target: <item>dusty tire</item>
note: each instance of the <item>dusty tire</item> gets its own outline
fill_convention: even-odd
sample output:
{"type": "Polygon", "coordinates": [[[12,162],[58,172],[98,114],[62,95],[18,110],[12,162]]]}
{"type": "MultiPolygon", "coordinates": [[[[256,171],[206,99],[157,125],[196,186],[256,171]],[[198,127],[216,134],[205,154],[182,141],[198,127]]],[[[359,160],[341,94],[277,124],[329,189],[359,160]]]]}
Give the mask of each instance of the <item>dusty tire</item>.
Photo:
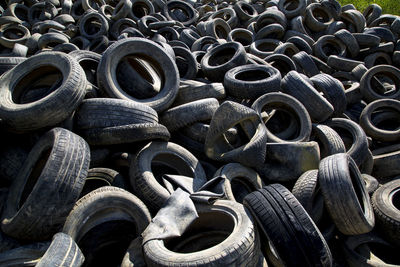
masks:
{"type": "Polygon", "coordinates": [[[173,102],[178,92],[179,80],[179,73],[176,65],[173,59],[167,54],[163,48],[154,42],[143,38],[137,38],[135,37],[122,39],[109,46],[103,55],[98,66],[97,77],[99,88],[104,90],[109,95],[112,97],[143,103],[153,108],[158,112],[167,109],[173,102]],[[126,57],[132,54],[140,54],[149,57],[152,61],[153,66],[157,71],[161,72],[164,79],[162,88],[160,88],[160,92],[151,98],[139,99],[129,94],[118,84],[116,76],[116,69],[119,62],[125,57],[126,57]]]}
{"type": "Polygon", "coordinates": [[[77,243],[85,257],[85,264],[97,266],[104,265],[110,266],[120,264],[131,241],[142,233],[149,223],[151,219],[150,214],[143,202],[131,193],[119,188],[106,186],[106,187],[99,188],[85,196],[78,201],[66,220],[62,232],[69,235],[77,243]],[[111,257],[104,251],[113,251],[113,257],[111,257]]]}
{"type": "Polygon", "coordinates": [[[321,189],[323,194],[326,207],[333,221],[341,233],[348,235],[362,234],[371,231],[374,226],[375,222],[369,196],[366,190],[365,185],[357,166],[352,158],[348,155],[344,153],[340,153],[327,157],[321,161],[319,169],[319,180],[321,189]]]}
{"type": "Polygon", "coordinates": [[[168,171],[164,172],[161,166],[167,167],[167,170],[172,169],[180,175],[182,175],[193,178],[194,190],[195,191],[201,187],[206,181],[206,177],[203,168],[197,159],[188,151],[182,147],[176,144],[167,142],[151,142],[142,149],[131,162],[130,167],[130,178],[131,184],[135,192],[143,199],[150,209],[154,209],[157,210],[161,208],[170,195],[169,191],[160,184],[158,175],[168,174],[168,171]],[[158,164],[158,166],[154,166],[154,164],[158,164]]]}
{"type": "Polygon", "coordinates": [[[78,267],[82,265],[84,261],[84,257],[78,246],[75,242],[71,237],[63,233],[58,233],[53,236],[52,242],[49,247],[40,260],[36,265],[36,267],[58,266],[61,267],[78,267]]]}
{"type": "Polygon", "coordinates": [[[332,256],[328,246],[322,235],[310,217],[298,201],[286,188],[279,184],[272,184],[256,191],[250,194],[245,198],[244,203],[245,207],[249,209],[257,222],[261,236],[263,253],[275,266],[295,266],[299,264],[303,266],[332,266],[332,256]]]}
{"type": "Polygon", "coordinates": [[[77,107],[83,99],[85,92],[87,82],[83,70],[77,62],[69,56],[60,52],[44,52],[37,55],[33,56],[22,62],[10,71],[3,75],[0,84],[0,115],[2,122],[6,125],[8,130],[19,133],[36,130],[49,126],[53,126],[67,118],[77,107]],[[37,100],[30,103],[19,102],[31,91],[30,86],[38,86],[43,75],[56,73],[56,86],[45,84],[49,87],[44,95],[39,96],[37,100]],[[61,76],[62,80],[58,80],[61,76]]]}
{"type": "Polygon", "coordinates": [[[242,266],[255,266],[259,257],[259,243],[258,234],[252,219],[241,204],[225,200],[218,200],[211,205],[197,204],[196,209],[200,217],[193,222],[182,237],[167,241],[154,239],[149,241],[144,244],[143,249],[147,266],[151,267],[160,266],[174,266],[178,267],[189,266],[225,266],[229,265],[242,266]],[[208,218],[215,218],[214,226],[210,226],[208,218]],[[201,245],[208,245],[207,249],[202,248],[201,245]],[[211,238],[213,242],[206,239],[211,238]],[[196,240],[191,242],[188,240],[196,240]]]}
{"type": "Polygon", "coordinates": [[[22,239],[29,240],[45,240],[49,238],[60,229],[78,197],[83,187],[85,178],[89,167],[90,157],[90,151],[86,142],[80,137],[67,130],[60,128],[54,128],[39,139],[29,154],[28,157],[19,173],[17,178],[11,186],[6,205],[2,215],[2,230],[11,236],[22,239]]]}
{"type": "Polygon", "coordinates": [[[400,180],[397,179],[383,185],[375,191],[372,197],[372,206],[373,206],[376,218],[378,230],[384,234],[385,238],[397,246],[400,246],[400,214],[399,210],[400,208],[399,204],[400,192],[400,180]]]}

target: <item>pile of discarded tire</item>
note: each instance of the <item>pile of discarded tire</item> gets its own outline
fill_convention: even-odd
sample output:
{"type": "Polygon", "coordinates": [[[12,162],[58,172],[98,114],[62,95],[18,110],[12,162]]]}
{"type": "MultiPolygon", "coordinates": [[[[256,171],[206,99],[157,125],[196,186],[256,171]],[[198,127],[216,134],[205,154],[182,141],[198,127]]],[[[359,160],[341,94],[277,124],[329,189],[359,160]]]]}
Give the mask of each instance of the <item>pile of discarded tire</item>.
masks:
{"type": "Polygon", "coordinates": [[[9,0],[0,9],[0,266],[247,266],[400,266],[400,16],[384,14],[378,5],[372,3],[362,14],[351,5],[342,6],[335,0],[183,0],[9,0]]]}

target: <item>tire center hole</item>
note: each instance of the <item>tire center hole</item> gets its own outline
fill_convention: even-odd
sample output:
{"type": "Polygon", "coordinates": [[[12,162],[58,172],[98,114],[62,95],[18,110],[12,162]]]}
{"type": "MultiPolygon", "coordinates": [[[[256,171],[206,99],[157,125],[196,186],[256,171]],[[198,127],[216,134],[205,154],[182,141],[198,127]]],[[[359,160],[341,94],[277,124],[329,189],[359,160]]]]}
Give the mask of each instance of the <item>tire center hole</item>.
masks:
{"type": "Polygon", "coordinates": [[[28,73],[17,83],[12,92],[12,99],[14,103],[19,104],[24,104],[33,102],[45,97],[55,90],[61,85],[63,80],[63,76],[61,72],[56,68],[52,66],[44,66],[36,69],[28,73]]]}
{"type": "Polygon", "coordinates": [[[85,260],[83,266],[87,267],[92,266],[103,266],[116,267],[120,265],[128,247],[131,241],[137,236],[135,223],[131,221],[119,219],[121,220],[109,220],[94,227],[84,234],[77,243],[85,256],[85,260]]]}
{"type": "Polygon", "coordinates": [[[182,253],[192,253],[214,247],[224,241],[233,231],[235,226],[233,219],[228,215],[222,212],[212,211],[199,213],[199,217],[185,230],[184,234],[180,237],[173,238],[165,242],[165,247],[173,252],[182,253]]]}
{"type": "Polygon", "coordinates": [[[266,79],[270,77],[269,73],[265,72],[267,71],[257,70],[246,70],[248,71],[243,71],[238,73],[235,77],[237,79],[243,81],[256,81],[266,79]]]}
{"type": "Polygon", "coordinates": [[[392,199],[392,203],[395,208],[400,211],[400,188],[398,188],[393,192],[391,193],[392,199]]]}
{"type": "Polygon", "coordinates": [[[29,174],[25,184],[18,204],[18,208],[21,208],[31,193],[41,174],[44,167],[45,167],[47,160],[48,160],[52,150],[53,149],[49,148],[41,152],[40,156],[38,158],[37,162],[36,162],[31,170],[30,174],[29,174]]]}
{"type": "Polygon", "coordinates": [[[236,52],[237,51],[233,48],[225,48],[211,55],[211,56],[209,59],[209,65],[211,66],[215,66],[222,65],[228,62],[232,59],[236,52]]]}

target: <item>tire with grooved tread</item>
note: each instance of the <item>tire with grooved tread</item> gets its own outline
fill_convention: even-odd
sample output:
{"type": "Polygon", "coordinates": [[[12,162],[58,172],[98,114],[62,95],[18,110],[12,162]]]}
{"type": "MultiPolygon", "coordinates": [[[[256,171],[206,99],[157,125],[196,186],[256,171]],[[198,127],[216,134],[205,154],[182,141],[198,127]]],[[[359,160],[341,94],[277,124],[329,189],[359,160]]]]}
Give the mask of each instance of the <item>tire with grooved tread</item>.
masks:
{"type": "Polygon", "coordinates": [[[54,126],[69,117],[84,98],[87,82],[84,71],[77,61],[65,53],[59,52],[43,52],[27,59],[19,64],[11,70],[3,74],[0,84],[0,115],[3,123],[9,131],[20,133],[37,130],[49,126],[54,126]],[[33,85],[39,86],[42,81],[45,85],[45,95],[41,95],[35,102],[31,100],[24,104],[24,97],[36,90],[31,90],[33,85]],[[53,74],[56,73],[56,83],[51,85],[46,85],[45,78],[41,77],[45,74],[53,74]]]}
{"type": "Polygon", "coordinates": [[[82,265],[84,261],[84,257],[81,251],[78,246],[75,242],[70,236],[62,233],[55,234],[49,247],[35,267],[46,267],[50,266],[65,267],[78,267],[82,265]]]}
{"type": "MultiPolygon", "coordinates": [[[[183,175],[189,177],[193,177],[194,191],[200,188],[206,181],[206,175],[199,161],[186,149],[174,143],[168,142],[153,141],[147,145],[132,159],[129,172],[131,184],[136,194],[147,204],[149,208],[157,210],[162,207],[166,200],[169,198],[170,194],[166,188],[165,189],[156,178],[157,174],[152,172],[156,169],[160,169],[161,172],[163,168],[152,168],[153,163],[166,166],[175,170],[179,175],[183,175]]],[[[169,173],[161,173],[165,175],[169,173]]]]}
{"type": "Polygon", "coordinates": [[[340,232],[346,235],[354,235],[366,233],[371,231],[375,223],[374,214],[371,206],[370,199],[360,172],[353,159],[347,153],[339,153],[325,158],[320,162],[319,171],[319,181],[325,204],[330,216],[340,232]]]}
{"type": "Polygon", "coordinates": [[[372,204],[375,214],[377,223],[377,227],[384,235],[387,239],[397,246],[400,246],[400,206],[399,202],[400,196],[400,179],[396,179],[383,185],[375,191],[372,197],[372,204]]]}
{"type": "Polygon", "coordinates": [[[332,155],[334,154],[347,152],[345,146],[339,134],[334,130],[328,126],[321,124],[313,124],[312,127],[311,137],[310,139],[318,142],[320,148],[321,158],[326,158],[324,157],[332,155]]]}
{"type": "Polygon", "coordinates": [[[10,188],[6,205],[3,211],[2,216],[1,228],[7,234],[13,237],[28,240],[46,240],[50,238],[61,228],[64,223],[66,218],[77,200],[84,185],[85,178],[89,169],[90,157],[90,152],[88,144],[79,136],[67,130],[60,128],[54,128],[43,135],[35,145],[30,152],[16,179],[10,188]]]}
{"type": "MultiPolygon", "coordinates": [[[[218,266],[255,266],[259,258],[259,240],[258,233],[251,217],[241,204],[232,201],[224,200],[218,200],[212,204],[204,204],[200,203],[196,204],[196,209],[200,217],[192,223],[191,227],[194,229],[189,238],[195,238],[199,239],[211,236],[213,232],[215,244],[205,249],[187,252],[175,251],[166,247],[166,241],[153,239],[144,244],[143,249],[147,266],[152,267],[195,267],[218,266]],[[211,228],[209,221],[204,221],[203,217],[212,218],[214,221],[211,228]],[[216,238],[215,233],[219,234],[216,238]],[[224,235],[221,239],[222,234],[224,235]]],[[[181,245],[180,247],[183,251],[186,248],[181,245]]],[[[182,242],[187,242],[187,240],[178,240],[182,242]]],[[[189,247],[195,246],[196,242],[192,242],[195,244],[189,247]]],[[[198,247],[193,248],[198,250],[198,247]]]]}
{"type": "Polygon", "coordinates": [[[272,184],[247,195],[244,201],[244,206],[249,209],[251,213],[256,219],[261,236],[263,253],[274,265],[281,266],[332,266],[332,256],[328,246],[322,235],[308,214],[294,196],[283,186],[279,184],[272,184]]]}
{"type": "Polygon", "coordinates": [[[309,214],[316,224],[320,220],[323,213],[324,206],[323,205],[323,201],[318,183],[318,170],[309,170],[301,175],[297,180],[291,192],[309,214]]]}

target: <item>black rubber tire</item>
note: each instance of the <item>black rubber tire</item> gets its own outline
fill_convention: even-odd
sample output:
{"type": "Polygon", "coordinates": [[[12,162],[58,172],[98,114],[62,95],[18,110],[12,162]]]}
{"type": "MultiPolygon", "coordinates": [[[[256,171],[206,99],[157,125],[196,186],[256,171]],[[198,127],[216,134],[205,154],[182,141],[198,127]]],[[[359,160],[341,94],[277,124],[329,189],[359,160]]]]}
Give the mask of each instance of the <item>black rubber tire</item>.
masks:
{"type": "Polygon", "coordinates": [[[302,72],[308,76],[309,77],[311,77],[320,74],[320,72],[317,66],[311,57],[306,52],[302,51],[298,53],[291,57],[294,62],[295,62],[297,66],[301,67],[302,72]]]}
{"type": "Polygon", "coordinates": [[[293,96],[301,102],[306,108],[313,122],[319,122],[324,121],[330,117],[333,113],[334,109],[332,105],[322,96],[319,93],[311,84],[301,77],[299,73],[295,71],[291,71],[282,79],[281,86],[283,92],[293,96]]]}
{"type": "Polygon", "coordinates": [[[83,16],[79,18],[79,30],[81,35],[89,40],[91,40],[108,34],[109,26],[108,22],[104,16],[97,12],[86,12],[83,16]],[[96,24],[97,28],[100,25],[99,29],[92,31],[87,32],[87,30],[88,26],[92,23],[94,24],[93,20],[95,20],[97,25],[96,24]]]}
{"type": "Polygon", "coordinates": [[[220,106],[215,113],[210,123],[210,127],[206,137],[204,148],[205,154],[211,159],[226,162],[237,162],[249,167],[254,167],[262,165],[264,163],[266,152],[265,144],[267,140],[267,131],[265,126],[257,112],[250,108],[232,101],[225,101],[220,106]],[[246,143],[233,147],[225,137],[224,133],[237,124],[243,131],[246,137],[246,143]]]}
{"type": "Polygon", "coordinates": [[[14,68],[3,75],[0,84],[0,116],[4,125],[7,125],[7,130],[19,133],[37,130],[49,126],[53,126],[69,117],[83,99],[87,83],[84,72],[76,60],[66,54],[59,52],[44,52],[37,55],[33,56],[22,62],[14,68]],[[29,85],[38,83],[44,75],[54,72],[62,74],[62,83],[54,85],[45,89],[53,91],[42,96],[34,102],[25,104],[20,102],[24,95],[32,89],[29,85]]]}
{"type": "Polygon", "coordinates": [[[35,266],[39,261],[48,248],[51,242],[39,242],[41,243],[36,243],[25,245],[0,253],[0,265],[5,267],[26,266],[35,266]]]}
{"type": "Polygon", "coordinates": [[[324,35],[317,40],[313,46],[314,55],[320,59],[326,62],[327,61],[329,56],[331,55],[335,55],[343,57],[347,56],[346,55],[346,47],[344,43],[339,39],[332,35],[324,35]],[[334,46],[334,49],[330,48],[334,46]]]}
{"type": "Polygon", "coordinates": [[[291,114],[292,114],[292,120],[295,120],[295,127],[298,127],[295,131],[295,136],[291,136],[290,139],[283,139],[279,137],[279,134],[273,134],[268,128],[268,122],[266,122],[267,130],[267,136],[269,142],[304,142],[308,141],[311,133],[311,119],[307,111],[301,102],[289,95],[281,93],[270,93],[264,95],[260,97],[253,103],[252,108],[257,111],[260,116],[262,116],[262,114],[266,109],[266,108],[278,110],[280,109],[291,114]]]}
{"type": "Polygon", "coordinates": [[[85,263],[89,266],[102,266],[100,265],[112,266],[119,265],[122,261],[125,253],[131,241],[143,232],[150,222],[151,218],[150,214],[147,208],[139,198],[125,190],[110,186],[96,189],[78,201],[69,215],[64,225],[62,232],[69,235],[78,245],[85,257],[85,263]],[[103,251],[110,251],[111,248],[114,253],[112,257],[103,251]]]}
{"type": "Polygon", "coordinates": [[[0,75],[11,69],[20,63],[26,60],[26,58],[24,57],[0,57],[0,75]]]}
{"type": "Polygon", "coordinates": [[[346,152],[346,149],[342,139],[338,133],[327,125],[319,124],[313,124],[312,127],[311,136],[310,140],[318,142],[320,150],[321,158],[322,159],[333,154],[342,153],[346,152]]]}
{"type": "Polygon", "coordinates": [[[361,127],[356,123],[348,119],[340,118],[334,118],[326,123],[329,127],[333,128],[342,138],[346,147],[347,152],[354,160],[359,167],[365,160],[368,153],[368,142],[367,137],[365,133],[361,127]],[[344,138],[348,136],[349,133],[352,139],[351,144],[348,144],[344,138]]]}
{"type": "Polygon", "coordinates": [[[388,98],[393,99],[400,100],[400,90],[397,89],[400,88],[400,70],[395,67],[388,65],[380,65],[370,68],[362,77],[360,83],[360,89],[364,99],[367,103],[380,99],[388,98]],[[384,75],[389,77],[394,83],[396,87],[396,92],[389,94],[385,94],[374,90],[375,86],[372,84],[373,80],[372,79],[377,75],[384,75]]]}
{"type": "Polygon", "coordinates": [[[318,176],[321,189],[324,199],[325,205],[333,221],[340,232],[346,235],[355,235],[370,232],[374,226],[375,222],[374,215],[368,194],[366,190],[364,181],[358,168],[353,159],[347,153],[340,153],[322,159],[320,163],[318,176]]]}
{"type": "Polygon", "coordinates": [[[318,170],[309,170],[301,175],[297,180],[291,191],[292,193],[307,212],[316,224],[320,221],[322,216],[324,207],[323,203],[323,199],[320,190],[318,182],[318,170]]]}
{"type": "Polygon", "coordinates": [[[83,187],[85,178],[87,175],[90,159],[90,152],[89,147],[85,141],[80,137],[67,130],[60,128],[54,128],[41,137],[29,153],[28,157],[18,175],[17,179],[12,183],[5,208],[2,214],[2,221],[1,228],[7,234],[13,237],[28,240],[44,240],[48,239],[60,229],[78,197],[83,187]]]}
{"type": "Polygon", "coordinates": [[[49,247],[35,267],[46,267],[50,266],[69,267],[78,267],[82,265],[84,261],[84,257],[78,246],[75,242],[70,236],[63,233],[58,233],[53,236],[52,242],[49,247]]]}
{"type": "Polygon", "coordinates": [[[377,178],[383,181],[388,178],[400,175],[400,167],[397,163],[400,158],[400,146],[396,143],[396,144],[387,146],[373,150],[373,162],[374,162],[373,166],[372,175],[377,178]]]}
{"type": "Polygon", "coordinates": [[[170,195],[166,188],[163,187],[159,175],[167,174],[170,169],[181,175],[193,178],[194,192],[198,189],[207,181],[205,173],[199,161],[186,149],[176,144],[169,142],[154,142],[154,140],[137,153],[136,157],[133,157],[131,162],[129,171],[130,181],[135,193],[146,203],[151,210],[157,210],[161,208],[170,195]],[[161,167],[154,166],[154,162],[167,168],[167,171],[161,167]]]}
{"type": "Polygon", "coordinates": [[[342,57],[334,55],[330,55],[328,58],[327,63],[330,67],[338,71],[352,72],[353,69],[361,64],[364,64],[364,62],[350,59],[345,57],[342,57]]]}
{"type": "Polygon", "coordinates": [[[229,70],[225,75],[223,84],[228,93],[233,96],[244,99],[255,99],[266,93],[279,91],[280,89],[281,74],[276,68],[263,65],[256,65],[253,64],[249,65],[239,66],[229,70]]]}
{"type": "Polygon", "coordinates": [[[218,200],[211,205],[207,204],[196,204],[196,209],[199,216],[184,233],[182,237],[177,238],[176,245],[172,248],[166,247],[167,241],[155,239],[146,242],[143,247],[146,262],[148,267],[170,266],[180,267],[187,266],[194,267],[217,266],[255,266],[259,258],[259,246],[260,246],[258,234],[252,218],[241,204],[232,201],[222,200],[218,200]],[[205,249],[198,245],[198,243],[208,245],[209,249],[205,249]],[[213,226],[209,224],[212,217],[214,221],[213,226]],[[204,239],[208,237],[212,239],[214,243],[204,239]],[[190,240],[197,240],[190,243],[190,240]]]}
{"type": "Polygon", "coordinates": [[[365,8],[363,12],[363,14],[366,19],[367,26],[371,26],[369,25],[375,20],[381,16],[382,12],[382,8],[377,4],[371,4],[365,8]]]}
{"type": "Polygon", "coordinates": [[[288,72],[293,71],[297,71],[297,67],[293,60],[287,56],[282,54],[273,54],[264,58],[264,61],[268,63],[273,67],[274,67],[280,71],[281,77],[282,77],[286,76],[288,72]]]}
{"type": "Polygon", "coordinates": [[[260,230],[262,250],[265,256],[276,266],[332,266],[332,256],[328,246],[322,235],[308,214],[294,196],[286,188],[279,184],[272,184],[247,195],[244,201],[244,205],[254,217],[260,230]]]}
{"type": "MultiPolygon", "coordinates": [[[[373,138],[373,139],[385,142],[395,142],[400,140],[400,130],[398,125],[393,125],[397,128],[393,129],[388,129],[377,127],[373,122],[371,117],[373,113],[380,109],[384,109],[388,111],[384,113],[391,112],[395,111],[393,119],[397,119],[400,114],[400,101],[391,99],[382,99],[380,100],[376,100],[368,104],[363,110],[360,117],[360,125],[368,136],[373,138]]],[[[392,128],[392,126],[389,127],[392,128]]]]}
{"type": "Polygon", "coordinates": [[[358,56],[360,49],[359,45],[357,41],[353,35],[347,30],[345,29],[343,29],[338,31],[333,34],[336,38],[340,39],[346,46],[347,50],[352,58],[356,58],[358,56]]]}
{"type": "Polygon", "coordinates": [[[377,228],[385,237],[388,241],[392,242],[395,246],[400,246],[400,215],[399,211],[400,183],[400,179],[396,179],[383,185],[375,191],[372,197],[372,205],[375,213],[377,224],[377,228]]]}
{"type": "Polygon", "coordinates": [[[180,83],[178,94],[174,102],[174,106],[180,105],[195,101],[207,98],[215,98],[219,100],[225,99],[226,95],[225,89],[222,83],[207,83],[195,80],[186,80],[182,79],[180,83]]]}
{"type": "Polygon", "coordinates": [[[309,142],[293,142],[271,143],[266,143],[266,148],[267,152],[264,164],[260,167],[256,168],[257,172],[259,173],[266,183],[276,182],[280,183],[293,182],[297,180],[300,175],[309,170],[318,168],[320,157],[318,143],[311,141],[309,142]]]}
{"type": "Polygon", "coordinates": [[[282,0],[284,1],[279,1],[278,5],[278,9],[284,13],[287,19],[292,19],[292,18],[297,16],[304,15],[307,5],[307,1],[305,0],[296,1],[292,0],[282,0]]]}
{"type": "Polygon", "coordinates": [[[174,61],[161,46],[152,41],[142,38],[137,38],[127,38],[119,40],[107,48],[102,57],[97,70],[97,77],[99,88],[103,90],[112,97],[143,103],[153,108],[158,112],[165,110],[172,104],[178,92],[179,80],[179,73],[176,65],[174,61]],[[163,86],[160,90],[160,93],[151,98],[143,99],[138,99],[126,93],[119,85],[116,78],[116,67],[122,58],[132,54],[140,54],[141,56],[145,56],[151,59],[164,78],[163,86]]]}
{"type": "Polygon", "coordinates": [[[345,111],[346,107],[346,100],[345,91],[343,86],[341,82],[337,79],[328,74],[319,74],[312,77],[311,78],[314,88],[323,93],[324,97],[330,102],[334,109],[333,114],[336,117],[341,115],[345,111]]]}
{"type": "Polygon", "coordinates": [[[329,9],[319,3],[313,3],[308,5],[305,11],[304,21],[308,28],[315,32],[319,32],[325,30],[328,26],[328,25],[334,21],[334,20],[331,13],[329,9]],[[315,13],[317,13],[319,17],[318,16],[318,20],[314,14],[315,13]]]}
{"type": "Polygon", "coordinates": [[[212,20],[218,18],[220,18],[226,21],[230,27],[232,29],[236,28],[239,22],[239,19],[235,11],[232,7],[229,6],[225,8],[222,8],[212,13],[208,20],[212,20]]]}
{"type": "Polygon", "coordinates": [[[362,176],[363,179],[365,183],[366,189],[369,195],[371,195],[379,188],[379,184],[378,180],[374,177],[368,174],[363,173],[362,176]]]}
{"type": "Polygon", "coordinates": [[[387,242],[375,233],[369,233],[361,235],[354,236],[350,236],[345,239],[342,248],[344,255],[344,257],[349,267],[393,267],[398,266],[398,259],[396,253],[398,249],[387,242]],[[375,248],[378,253],[375,253],[375,248]]]}
{"type": "Polygon", "coordinates": [[[196,76],[198,71],[197,62],[194,56],[190,50],[182,47],[173,47],[173,49],[175,56],[175,60],[180,74],[180,78],[187,79],[194,79],[196,76]]]}
{"type": "Polygon", "coordinates": [[[176,131],[186,126],[188,126],[196,122],[209,121],[212,117],[214,113],[219,107],[219,103],[217,99],[213,98],[206,98],[181,105],[174,107],[163,112],[162,116],[160,118],[160,122],[171,132],[176,131]]]}
{"type": "Polygon", "coordinates": [[[86,176],[85,180],[85,184],[80,194],[80,198],[84,196],[98,188],[105,186],[113,186],[118,187],[124,189],[128,189],[123,176],[118,172],[112,169],[106,168],[92,168],[88,170],[87,178],[86,176]]]}
{"type": "Polygon", "coordinates": [[[230,163],[223,166],[216,171],[212,177],[222,176],[228,180],[230,185],[225,187],[225,193],[228,199],[241,203],[243,203],[243,200],[246,195],[252,192],[262,188],[264,184],[259,174],[252,169],[244,166],[238,163],[230,163]]]}
{"type": "Polygon", "coordinates": [[[179,0],[172,0],[165,3],[164,6],[162,13],[169,20],[173,20],[181,22],[184,26],[188,26],[197,22],[198,18],[198,12],[194,9],[192,5],[187,2],[186,2],[179,0]],[[175,15],[176,12],[172,12],[175,11],[177,10],[181,10],[185,15],[182,20],[182,17],[175,15]]]}
{"type": "Polygon", "coordinates": [[[222,82],[224,78],[226,72],[231,69],[238,66],[245,65],[247,61],[246,51],[241,43],[235,42],[230,42],[217,46],[207,52],[202,59],[201,64],[203,72],[207,78],[214,82],[222,82]]]}

